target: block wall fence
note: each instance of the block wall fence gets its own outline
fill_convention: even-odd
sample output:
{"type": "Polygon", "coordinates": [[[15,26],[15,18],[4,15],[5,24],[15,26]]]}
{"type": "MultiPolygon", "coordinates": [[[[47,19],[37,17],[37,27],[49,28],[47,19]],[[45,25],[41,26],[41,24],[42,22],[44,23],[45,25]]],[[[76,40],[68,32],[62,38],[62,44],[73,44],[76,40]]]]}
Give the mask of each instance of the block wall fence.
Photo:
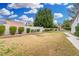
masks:
{"type": "MultiPolygon", "coordinates": [[[[31,30],[35,30],[39,29],[39,32],[41,32],[45,29],[42,27],[33,27],[25,26],[21,26],[24,27],[24,33],[23,31],[24,34],[27,33],[27,28],[30,28],[31,30]]],[[[11,33],[9,31],[10,25],[5,25],[5,35],[9,35],[11,33]]],[[[16,32],[17,35],[18,31],[17,29],[16,32]]],[[[18,26],[17,28],[18,30],[18,26]]]]}

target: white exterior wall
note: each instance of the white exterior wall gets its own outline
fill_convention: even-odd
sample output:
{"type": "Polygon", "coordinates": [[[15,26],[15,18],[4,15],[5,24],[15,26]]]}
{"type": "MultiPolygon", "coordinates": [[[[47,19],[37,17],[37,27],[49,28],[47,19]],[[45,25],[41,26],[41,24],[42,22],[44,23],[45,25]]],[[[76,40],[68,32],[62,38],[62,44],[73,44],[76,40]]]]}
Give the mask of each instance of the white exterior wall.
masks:
{"type": "Polygon", "coordinates": [[[75,28],[79,22],[79,15],[78,15],[75,20],[71,26],[71,33],[74,33],[75,32],[75,28]]]}

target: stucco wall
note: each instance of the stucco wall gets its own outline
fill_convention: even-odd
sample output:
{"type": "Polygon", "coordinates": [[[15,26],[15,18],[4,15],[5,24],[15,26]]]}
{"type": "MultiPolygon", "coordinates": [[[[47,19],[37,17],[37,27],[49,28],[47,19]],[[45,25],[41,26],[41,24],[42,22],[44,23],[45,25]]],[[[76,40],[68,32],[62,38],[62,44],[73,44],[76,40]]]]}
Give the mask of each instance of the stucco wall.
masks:
{"type": "MultiPolygon", "coordinates": [[[[27,29],[27,28],[34,29],[40,29],[40,33],[41,32],[45,29],[42,27],[34,27],[24,26],[24,32],[22,33],[26,33],[27,29]]],[[[9,34],[9,29],[10,25],[5,25],[6,28],[5,35],[9,35],[10,33],[9,34]]],[[[18,31],[17,29],[16,33],[18,33],[18,31]]],[[[17,28],[18,30],[18,26],[17,28]]]]}
{"type": "Polygon", "coordinates": [[[73,23],[71,27],[71,33],[74,33],[75,32],[75,28],[79,22],[79,15],[78,15],[73,23]]]}

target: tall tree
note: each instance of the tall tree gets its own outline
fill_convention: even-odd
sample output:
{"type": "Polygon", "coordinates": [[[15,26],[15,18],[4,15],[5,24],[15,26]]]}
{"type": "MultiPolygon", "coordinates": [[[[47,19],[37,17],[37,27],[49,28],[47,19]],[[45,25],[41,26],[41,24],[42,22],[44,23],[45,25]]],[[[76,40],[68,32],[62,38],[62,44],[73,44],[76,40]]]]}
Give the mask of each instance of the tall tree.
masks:
{"type": "Polygon", "coordinates": [[[43,26],[45,28],[49,28],[53,27],[53,17],[52,13],[50,9],[44,8],[46,9],[40,9],[38,12],[34,21],[34,26],[43,26]]]}
{"type": "Polygon", "coordinates": [[[66,30],[71,30],[71,24],[70,20],[65,20],[63,24],[63,28],[66,30]]]}

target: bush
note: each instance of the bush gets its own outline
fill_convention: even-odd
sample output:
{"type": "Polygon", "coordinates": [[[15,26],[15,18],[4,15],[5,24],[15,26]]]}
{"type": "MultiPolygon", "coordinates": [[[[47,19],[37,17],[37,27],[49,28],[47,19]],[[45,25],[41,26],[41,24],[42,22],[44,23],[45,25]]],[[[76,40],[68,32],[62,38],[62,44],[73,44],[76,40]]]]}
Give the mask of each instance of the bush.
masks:
{"type": "Polygon", "coordinates": [[[75,28],[76,32],[75,33],[76,36],[79,36],[79,23],[75,28]]]}
{"type": "Polygon", "coordinates": [[[53,28],[47,28],[43,31],[53,31],[53,28]]]}
{"type": "Polygon", "coordinates": [[[76,34],[74,35],[79,36],[79,31],[74,33],[76,34]]]}
{"type": "Polygon", "coordinates": [[[65,30],[71,30],[71,28],[69,27],[64,27],[65,30]]]}
{"type": "Polygon", "coordinates": [[[39,30],[41,29],[37,29],[37,32],[41,31],[39,30]]]}
{"type": "Polygon", "coordinates": [[[33,28],[32,30],[31,28],[31,32],[34,32],[33,28]]]}
{"type": "Polygon", "coordinates": [[[27,28],[27,33],[30,33],[30,28],[27,28]]]}
{"type": "Polygon", "coordinates": [[[18,33],[21,34],[22,34],[23,31],[24,33],[24,27],[19,27],[18,29],[18,33]]]}
{"type": "Polygon", "coordinates": [[[5,26],[4,25],[0,25],[0,36],[4,34],[5,30],[5,26]]]}
{"type": "Polygon", "coordinates": [[[10,26],[9,31],[10,29],[10,34],[13,35],[16,33],[17,27],[13,26],[10,26]]]}

